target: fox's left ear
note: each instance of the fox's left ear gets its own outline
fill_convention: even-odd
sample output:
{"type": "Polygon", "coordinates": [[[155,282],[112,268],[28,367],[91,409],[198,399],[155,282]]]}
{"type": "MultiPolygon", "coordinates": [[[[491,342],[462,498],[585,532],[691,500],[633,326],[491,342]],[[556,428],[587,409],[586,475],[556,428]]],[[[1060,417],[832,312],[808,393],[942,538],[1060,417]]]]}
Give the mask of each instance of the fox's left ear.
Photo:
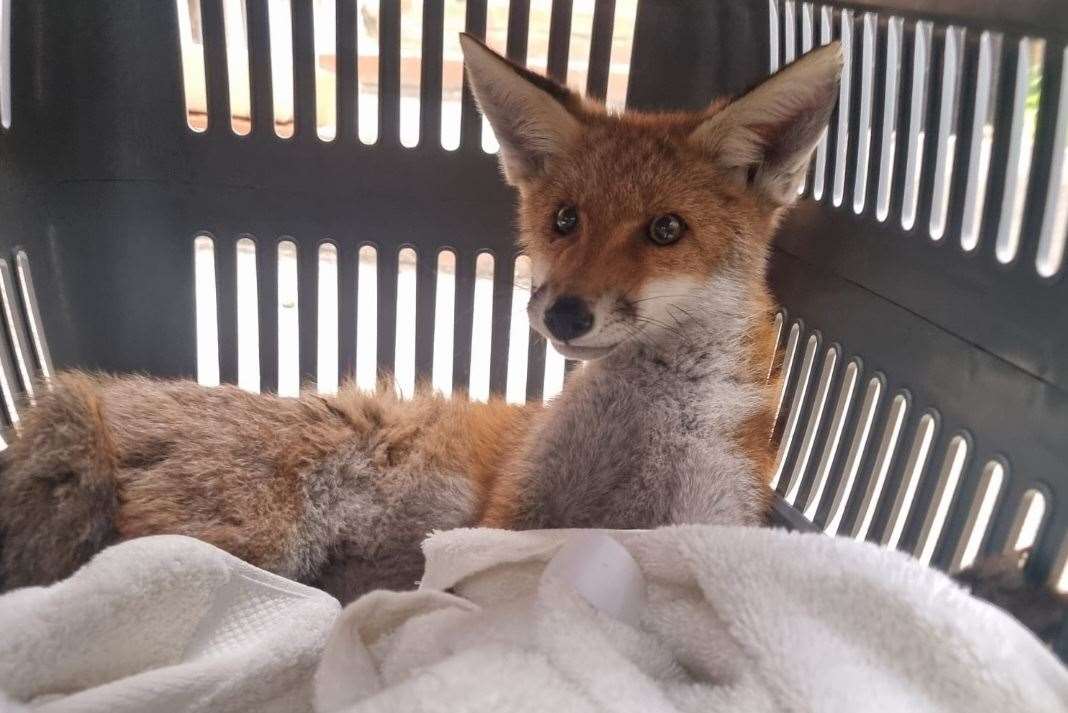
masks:
{"type": "Polygon", "coordinates": [[[722,167],[750,185],[774,205],[785,206],[794,201],[812,153],[835,105],[842,64],[841,44],[834,42],[809,53],[781,70],[698,125],[689,138],[707,150],[722,167]]]}

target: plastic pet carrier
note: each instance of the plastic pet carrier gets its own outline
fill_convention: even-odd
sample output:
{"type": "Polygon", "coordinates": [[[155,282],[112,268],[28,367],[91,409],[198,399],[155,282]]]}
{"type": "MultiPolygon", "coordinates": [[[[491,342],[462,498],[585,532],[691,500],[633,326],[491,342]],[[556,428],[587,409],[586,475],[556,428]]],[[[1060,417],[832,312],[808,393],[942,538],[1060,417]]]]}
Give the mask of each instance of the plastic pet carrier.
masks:
{"type": "Polygon", "coordinates": [[[463,82],[457,34],[463,28],[504,52],[613,105],[641,109],[698,108],[717,96],[738,92],[815,45],[841,39],[846,58],[837,111],[815,155],[802,197],[777,237],[769,275],[782,307],[778,330],[785,353],[776,513],[784,523],[879,542],[951,571],[998,550],[1032,547],[1026,573],[1064,589],[1068,583],[1068,283],[1064,278],[1068,207],[1068,4],[1061,0],[949,0],[685,2],[662,0],[108,0],[2,0],[0,35],[0,299],[4,327],[0,371],[4,419],[15,424],[39,376],[74,367],[238,383],[247,388],[294,393],[303,380],[329,391],[348,373],[369,384],[378,370],[394,373],[402,391],[420,379],[479,398],[498,392],[513,400],[550,397],[570,365],[529,334],[523,310],[530,267],[512,244],[514,194],[499,178],[493,142],[463,82]]]}

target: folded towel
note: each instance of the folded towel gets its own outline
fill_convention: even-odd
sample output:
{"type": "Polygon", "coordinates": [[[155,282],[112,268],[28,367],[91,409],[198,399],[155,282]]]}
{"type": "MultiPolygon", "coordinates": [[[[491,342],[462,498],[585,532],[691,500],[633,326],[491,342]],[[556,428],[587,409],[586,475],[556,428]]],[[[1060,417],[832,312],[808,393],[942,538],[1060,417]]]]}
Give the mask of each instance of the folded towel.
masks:
{"type": "MultiPolygon", "coordinates": [[[[316,676],[316,709],[321,713],[344,711],[850,711],[1068,711],[1068,672],[1034,636],[1002,611],[973,598],[947,578],[900,553],[842,538],[768,530],[690,526],[640,532],[606,532],[626,549],[639,567],[645,590],[638,627],[609,612],[566,576],[543,576],[547,563],[578,531],[511,532],[460,529],[434,535],[424,545],[428,566],[419,592],[373,592],[347,607],[337,623],[316,676]]],[[[574,571],[574,562],[550,570],[574,571]]]]}
{"type": "Polygon", "coordinates": [[[323,593],[258,569],[206,543],[179,535],[139,538],[108,548],[70,578],[52,586],[19,589],[0,597],[0,710],[24,710],[20,704],[30,702],[35,711],[132,713],[182,711],[306,711],[311,709],[311,678],[327,635],[341,608],[335,599],[323,593]]]}

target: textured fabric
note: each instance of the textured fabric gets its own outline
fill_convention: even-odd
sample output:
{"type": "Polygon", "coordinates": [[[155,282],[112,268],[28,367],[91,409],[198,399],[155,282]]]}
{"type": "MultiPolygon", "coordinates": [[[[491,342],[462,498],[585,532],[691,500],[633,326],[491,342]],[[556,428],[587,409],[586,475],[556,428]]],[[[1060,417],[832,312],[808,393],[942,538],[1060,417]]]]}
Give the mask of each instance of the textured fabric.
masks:
{"type": "Polygon", "coordinates": [[[41,711],[130,713],[148,711],[307,711],[311,706],[309,683],[326,636],[341,606],[326,594],[263,571],[198,540],[177,536],[160,536],[133,540],[108,548],[70,578],[52,586],[16,590],[0,598],[0,686],[0,710],[20,710],[23,702],[41,711]]]}
{"type": "Polygon", "coordinates": [[[329,641],[316,680],[316,709],[321,713],[380,711],[702,711],[1043,711],[1068,710],[1068,673],[1042,644],[1004,612],[975,599],[943,575],[899,553],[852,540],[757,529],[689,526],[642,532],[609,532],[639,564],[647,590],[639,627],[632,627],[596,611],[568,583],[542,576],[547,563],[575,531],[509,532],[455,529],[426,540],[427,570],[418,593],[371,593],[345,609],[329,641]]]}

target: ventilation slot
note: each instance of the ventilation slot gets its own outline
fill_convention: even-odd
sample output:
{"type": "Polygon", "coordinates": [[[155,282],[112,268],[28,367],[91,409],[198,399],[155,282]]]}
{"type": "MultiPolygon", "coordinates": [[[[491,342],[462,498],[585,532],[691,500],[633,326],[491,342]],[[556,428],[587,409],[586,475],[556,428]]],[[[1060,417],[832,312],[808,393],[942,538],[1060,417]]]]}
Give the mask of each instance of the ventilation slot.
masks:
{"type": "Polygon", "coordinates": [[[271,79],[274,128],[275,134],[282,138],[290,138],[294,132],[294,87],[291,0],[271,0],[268,4],[268,18],[270,34],[271,79]]]}
{"type": "Polygon", "coordinates": [[[566,359],[554,348],[552,344],[548,342],[546,351],[543,393],[543,401],[548,402],[562,391],[566,373],[566,359]]]}
{"type": "Polygon", "coordinates": [[[881,151],[876,201],[876,216],[879,221],[884,221],[888,218],[897,142],[899,102],[904,21],[900,18],[893,17],[888,20],[887,31],[886,62],[884,84],[884,100],[881,139],[880,143],[881,151]]]}
{"type": "Polygon", "coordinates": [[[278,276],[277,288],[278,300],[278,392],[280,396],[294,397],[299,394],[300,386],[299,343],[299,313],[298,290],[297,247],[292,240],[282,239],[277,245],[278,276]]]}
{"type": "Polygon", "coordinates": [[[905,466],[903,479],[899,487],[889,519],[889,523],[883,537],[882,543],[891,548],[897,548],[899,544],[922,476],[926,468],[930,453],[930,449],[935,435],[937,419],[935,415],[928,413],[922,416],[919,422],[914,442],[905,466]]]}
{"type": "Polygon", "coordinates": [[[769,363],[766,381],[770,382],[775,372],[778,359],[778,353],[782,346],[782,338],[785,319],[784,313],[780,311],[776,313],[773,324],[775,349],[773,353],[771,362],[769,363]]]}
{"type": "Polygon", "coordinates": [[[844,60],[840,83],[839,103],[834,180],[833,187],[833,204],[838,207],[843,203],[846,174],[849,140],[849,131],[853,65],[853,12],[849,10],[842,10],[840,19],[841,23],[840,39],[844,60]]]}
{"type": "Polygon", "coordinates": [[[1038,539],[1044,521],[1047,508],[1045,495],[1034,489],[1028,489],[1021,499],[1005,542],[1005,548],[1008,552],[1023,550],[1034,546],[1038,539]]]}
{"type": "Polygon", "coordinates": [[[829,479],[830,473],[838,452],[844,430],[849,417],[860,372],[860,361],[854,360],[847,365],[843,375],[842,384],[828,431],[825,443],[816,472],[815,480],[803,513],[808,520],[814,521],[829,479]]]}
{"type": "Polygon", "coordinates": [[[616,0],[612,34],[609,73],[605,105],[610,110],[621,110],[625,107],[630,73],[638,0],[616,0]]]}
{"type": "Polygon", "coordinates": [[[463,68],[462,52],[459,43],[459,33],[464,30],[466,0],[457,0],[445,4],[442,71],[441,146],[450,152],[460,147],[463,68]]]}
{"type": "Polygon", "coordinates": [[[548,54],[552,0],[530,0],[527,54],[527,67],[532,70],[541,74],[546,74],[548,66],[548,54]]]}
{"type": "Polygon", "coordinates": [[[769,0],[768,4],[769,18],[769,46],[770,50],[769,65],[769,73],[775,73],[780,67],[780,35],[779,30],[781,22],[779,15],[778,0],[769,0]]]}
{"type": "Polygon", "coordinates": [[[333,395],[338,390],[339,358],[339,282],[338,247],[331,243],[322,243],[318,250],[317,309],[317,346],[316,385],[319,392],[333,395]]]}
{"type": "Polygon", "coordinates": [[[251,392],[259,392],[261,387],[260,374],[258,285],[256,269],[256,246],[252,237],[242,237],[236,243],[237,340],[238,356],[238,387],[251,392]]]}
{"type": "Polygon", "coordinates": [[[214,387],[220,383],[219,360],[214,241],[209,235],[199,235],[194,238],[194,261],[197,357],[197,377],[200,384],[214,387]]]}
{"type": "Polygon", "coordinates": [[[1004,481],[1005,471],[1004,466],[995,460],[986,465],[969,512],[965,526],[952,560],[949,571],[954,572],[970,567],[974,562],[986,538],[991,519],[1004,481]]]}
{"type": "Polygon", "coordinates": [[[530,328],[526,308],[530,296],[532,281],[532,267],[529,257],[522,255],[517,257],[514,269],[511,308],[506,395],[506,402],[520,404],[526,402],[527,359],[530,337],[530,328]]]}
{"type": "MultiPolygon", "coordinates": [[[[419,136],[420,86],[423,57],[423,2],[412,2],[400,4],[400,145],[411,148],[419,145],[419,136]]],[[[459,2],[446,3],[446,16],[455,11],[454,4],[462,11],[465,3],[459,2]]],[[[452,43],[458,46],[460,34],[453,32],[452,43]]],[[[445,42],[451,38],[446,33],[445,42]]]]}
{"type": "MultiPolygon", "coordinates": [[[[813,174],[813,199],[822,200],[824,194],[828,157],[828,138],[829,126],[823,130],[816,148],[815,159],[815,166],[813,174]]],[[[830,7],[824,6],[820,8],[820,42],[822,46],[828,44],[832,41],[833,27],[833,11],[830,7]]],[[[839,103],[839,113],[847,110],[839,103]]]]}
{"type": "Polygon", "coordinates": [[[801,328],[800,322],[795,322],[791,327],[784,356],[783,367],[783,375],[781,387],[776,409],[775,422],[777,424],[782,413],[782,407],[792,378],[794,362],[797,351],[801,328]]]}
{"type": "Polygon", "coordinates": [[[371,0],[360,4],[357,10],[357,78],[358,84],[357,107],[358,139],[365,145],[372,145],[377,142],[378,136],[379,62],[379,31],[380,3],[371,0]]]}
{"type": "Polygon", "coordinates": [[[911,230],[915,223],[926,130],[926,110],[928,86],[928,69],[931,53],[931,42],[932,24],[921,20],[915,24],[911,99],[910,108],[901,225],[906,230],[911,230]]]}
{"type": "Polygon", "coordinates": [[[580,93],[584,93],[589,72],[589,62],[592,38],[593,12],[593,6],[582,1],[572,4],[571,27],[569,42],[566,84],[580,93]]]}
{"type": "Polygon", "coordinates": [[[1002,40],[1001,35],[983,32],[980,38],[973,123],[971,131],[971,142],[964,210],[961,229],[961,244],[963,249],[971,251],[978,245],[985,202],[994,132],[995,103],[993,97],[994,89],[998,86],[1002,40]]]}
{"type": "Polygon", "coordinates": [[[790,478],[789,487],[784,498],[791,504],[795,504],[799,490],[804,479],[823,417],[831,384],[839,356],[839,350],[835,345],[828,349],[824,360],[807,427],[802,441],[799,455],[790,478]]]}
{"type": "Polygon", "coordinates": [[[415,387],[416,300],[417,266],[417,252],[411,248],[402,248],[398,255],[398,266],[396,308],[395,362],[394,373],[396,386],[403,398],[410,398],[414,395],[415,387]]]}
{"type": "Polygon", "coordinates": [[[854,528],[853,535],[856,539],[866,539],[877,509],[881,494],[896,451],[901,431],[908,409],[908,396],[902,393],[895,396],[891,403],[886,425],[872,471],[867,482],[867,487],[859,509],[859,518],[854,528]]]}
{"type": "Polygon", "coordinates": [[[376,248],[366,244],[358,251],[357,285],[356,384],[363,390],[372,390],[376,387],[377,377],[377,264],[378,254],[376,248]]]}
{"type": "MultiPolygon", "coordinates": [[[[484,42],[499,53],[505,56],[507,49],[507,37],[509,18],[509,0],[489,0],[487,7],[487,24],[484,42]]],[[[483,151],[487,153],[496,153],[499,149],[499,143],[487,119],[483,116],[482,120],[481,139],[483,151]]]]}
{"type": "Polygon", "coordinates": [[[454,321],[454,314],[456,290],[456,257],[454,251],[444,250],[438,254],[435,304],[435,321],[432,375],[432,386],[438,392],[447,395],[452,393],[454,321]]]}
{"type": "Polygon", "coordinates": [[[940,240],[944,233],[948,209],[951,180],[955,154],[957,118],[959,107],[959,90],[964,38],[964,29],[949,26],[946,31],[943,59],[943,66],[936,159],[934,173],[934,184],[929,225],[929,233],[932,239],[940,240]]]}
{"type": "Polygon", "coordinates": [[[20,249],[16,254],[15,263],[19,287],[28,322],[29,332],[36,358],[37,364],[42,376],[46,381],[51,378],[54,372],[38,301],[30,268],[28,254],[20,249]]]}
{"type": "MultiPolygon", "coordinates": [[[[201,19],[200,0],[176,0],[180,51],[183,76],[183,84],[187,125],[192,131],[201,132],[206,131],[208,122],[203,41],[201,19]]],[[[6,59],[4,75],[10,77],[10,0],[0,0],[6,10],[3,14],[5,27],[0,29],[6,39],[3,49],[3,55],[6,59]]],[[[4,93],[8,98],[6,106],[10,105],[9,80],[4,82],[4,93]]]]}
{"type": "Polygon", "coordinates": [[[336,16],[334,3],[316,2],[313,5],[313,24],[315,64],[314,78],[315,82],[314,94],[316,102],[316,128],[318,139],[325,141],[333,141],[337,134],[337,39],[336,16]]]}
{"type": "Polygon", "coordinates": [[[1063,594],[1068,592],[1068,537],[1065,537],[1058,554],[1056,562],[1051,572],[1050,583],[1056,591],[1063,594]]]}
{"type": "Polygon", "coordinates": [[[916,546],[915,554],[923,564],[930,564],[947,518],[950,506],[953,501],[967,458],[969,449],[967,439],[961,435],[956,435],[950,442],[927,512],[916,546]]]}
{"type": "Polygon", "coordinates": [[[866,450],[883,388],[882,377],[875,376],[869,381],[862,404],[854,434],[843,470],[843,474],[834,497],[825,529],[827,533],[833,535],[837,534],[845,512],[845,506],[849,499],[866,450]]]}
{"type": "Polygon", "coordinates": [[[796,14],[796,5],[794,0],[786,0],[783,4],[784,28],[784,65],[788,65],[794,62],[797,56],[796,49],[796,29],[797,25],[796,14]]]}
{"type": "Polygon", "coordinates": [[[239,135],[248,135],[251,130],[250,63],[248,41],[247,20],[244,0],[222,0],[222,8],[224,25],[231,126],[232,131],[239,135]]]}
{"type": "Polygon", "coordinates": [[[858,214],[863,212],[866,200],[868,173],[871,140],[875,62],[878,48],[877,43],[878,16],[873,13],[865,13],[863,17],[862,57],[861,74],[861,98],[858,137],[856,173],[854,183],[853,210],[858,214]]]}
{"type": "Polygon", "coordinates": [[[11,22],[11,0],[0,0],[0,127],[6,129],[11,127],[12,92],[11,87],[11,39],[12,35],[11,22]]]}
{"type": "MultiPolygon", "coordinates": [[[[814,39],[814,8],[812,3],[806,2],[802,6],[801,14],[802,24],[802,54],[806,54],[813,49],[814,39]]],[[[798,195],[802,195],[806,192],[808,178],[806,173],[804,174],[798,189],[798,195]]]]}
{"type": "Polygon", "coordinates": [[[1009,152],[995,253],[999,262],[1008,263],[1014,259],[1018,251],[1024,208],[1029,181],[1038,112],[1042,91],[1044,41],[1040,39],[1023,38],[1019,41],[1017,73],[1015,80],[1013,104],[1013,116],[1009,139],[1009,152]]]}
{"type": "Polygon", "coordinates": [[[1044,214],[1036,259],[1036,268],[1040,276],[1050,278],[1060,271],[1063,261],[1066,241],[1068,241],[1068,47],[1064,51],[1053,154],[1044,214]]]}
{"type": "Polygon", "coordinates": [[[787,456],[791,449],[803,406],[806,402],[808,388],[819,343],[818,335],[813,334],[808,338],[792,401],[776,459],[776,469],[770,483],[771,489],[776,489],[786,464],[787,456]]]}
{"type": "Polygon", "coordinates": [[[474,303],[472,317],[472,335],[469,392],[470,399],[478,401],[488,401],[490,387],[490,363],[492,328],[493,284],[495,261],[491,254],[483,252],[477,256],[475,268],[476,279],[474,290],[474,303]]]}

